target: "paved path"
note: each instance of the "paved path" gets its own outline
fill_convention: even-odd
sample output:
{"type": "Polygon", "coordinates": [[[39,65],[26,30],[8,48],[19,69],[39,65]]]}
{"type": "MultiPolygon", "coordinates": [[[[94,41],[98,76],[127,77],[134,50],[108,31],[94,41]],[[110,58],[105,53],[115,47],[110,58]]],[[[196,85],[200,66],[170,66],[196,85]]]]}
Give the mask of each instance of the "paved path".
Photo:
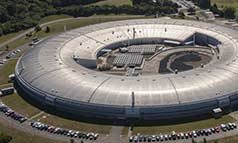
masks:
{"type": "MultiPolygon", "coordinates": [[[[112,18],[119,17],[117,18],[130,17],[140,17],[143,15],[134,15],[130,16],[105,16],[89,17],[84,17],[70,18],[60,19],[48,22],[41,24],[40,25],[41,27],[45,27],[45,26],[53,24],[58,23],[65,21],[80,19],[86,19],[101,18],[112,18]]],[[[15,37],[8,40],[2,43],[0,43],[0,49],[5,47],[6,45],[19,39],[23,37],[28,33],[34,30],[34,28],[31,28],[22,33],[16,36],[15,37]]]]}
{"type": "Polygon", "coordinates": [[[132,127],[129,127],[128,132],[128,137],[127,135],[128,138],[133,135],[133,132],[132,127]]]}
{"type": "Polygon", "coordinates": [[[100,140],[104,143],[122,143],[123,142],[121,136],[123,128],[122,126],[112,126],[112,128],[108,136],[102,140],[100,140]]]}
{"type": "Polygon", "coordinates": [[[29,118],[29,120],[32,120],[40,116],[46,112],[40,111],[42,112],[40,112],[37,114],[29,118]]]}
{"type": "MultiPolygon", "coordinates": [[[[4,47],[8,44],[17,40],[23,37],[28,33],[34,30],[34,28],[31,28],[26,31],[16,36],[15,37],[8,40],[0,44],[0,49],[4,47]]],[[[66,21],[74,19],[75,18],[67,18],[65,19],[61,19],[48,22],[40,25],[42,27],[52,24],[57,23],[64,21],[66,21]]]]}

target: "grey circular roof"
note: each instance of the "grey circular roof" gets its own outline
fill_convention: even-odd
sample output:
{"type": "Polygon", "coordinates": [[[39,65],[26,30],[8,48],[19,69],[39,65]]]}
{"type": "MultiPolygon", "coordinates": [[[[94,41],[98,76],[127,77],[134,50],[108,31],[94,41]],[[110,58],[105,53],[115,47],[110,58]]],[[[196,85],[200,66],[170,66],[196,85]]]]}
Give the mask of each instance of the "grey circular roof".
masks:
{"type": "Polygon", "coordinates": [[[78,101],[96,104],[130,106],[132,102],[131,93],[135,92],[135,106],[168,105],[203,101],[215,98],[232,93],[237,91],[238,87],[238,36],[237,31],[217,25],[193,21],[165,19],[143,19],[141,20],[129,20],[112,22],[94,25],[81,28],[67,32],[46,40],[42,42],[24,54],[19,61],[16,68],[16,75],[26,84],[33,89],[46,94],[78,101]],[[171,39],[178,41],[183,41],[194,33],[202,33],[213,37],[221,42],[219,46],[220,52],[220,60],[215,60],[203,68],[199,68],[177,74],[158,75],[131,77],[116,76],[94,71],[86,68],[78,64],[73,60],[73,56],[77,56],[86,60],[86,61],[95,60],[97,52],[105,46],[116,42],[129,39],[133,37],[132,30],[128,33],[128,29],[134,29],[141,32],[136,32],[136,38],[148,38],[155,37],[171,39]],[[163,32],[166,27],[167,31],[163,32]]]}

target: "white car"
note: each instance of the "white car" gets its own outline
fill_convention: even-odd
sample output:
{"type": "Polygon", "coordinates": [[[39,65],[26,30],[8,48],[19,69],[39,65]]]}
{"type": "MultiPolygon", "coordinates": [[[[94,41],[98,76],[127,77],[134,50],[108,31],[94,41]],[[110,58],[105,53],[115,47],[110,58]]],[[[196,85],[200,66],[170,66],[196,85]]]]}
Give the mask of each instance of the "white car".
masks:
{"type": "Polygon", "coordinates": [[[5,62],[4,61],[0,61],[0,64],[5,64],[5,62]]]}
{"type": "Polygon", "coordinates": [[[196,131],[192,131],[193,137],[195,137],[196,139],[197,135],[196,131]]]}
{"type": "Polygon", "coordinates": [[[98,132],[97,134],[96,132],[94,135],[94,140],[96,140],[99,136],[98,132]]]}

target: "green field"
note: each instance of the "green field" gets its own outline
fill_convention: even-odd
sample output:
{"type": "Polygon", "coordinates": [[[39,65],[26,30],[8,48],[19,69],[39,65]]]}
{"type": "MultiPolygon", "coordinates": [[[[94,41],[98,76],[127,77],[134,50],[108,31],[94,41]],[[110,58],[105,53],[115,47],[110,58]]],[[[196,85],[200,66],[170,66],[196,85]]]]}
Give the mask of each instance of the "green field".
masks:
{"type": "Polygon", "coordinates": [[[18,94],[13,94],[8,96],[2,97],[0,98],[2,101],[3,102],[15,111],[26,116],[27,117],[31,117],[35,115],[41,111],[35,107],[31,105],[20,97],[18,94]]]}
{"type": "Polygon", "coordinates": [[[113,5],[117,6],[124,5],[132,5],[132,1],[130,0],[103,0],[105,1],[101,1],[94,4],[90,4],[93,5],[113,5]]]}
{"type": "Polygon", "coordinates": [[[1,36],[0,39],[0,43],[7,41],[7,40],[12,38],[23,32],[24,31],[19,31],[21,32],[12,33],[5,35],[1,36]]]}
{"type": "Polygon", "coordinates": [[[201,129],[218,126],[219,125],[222,123],[234,122],[236,120],[231,117],[232,116],[226,115],[219,119],[210,119],[198,121],[196,121],[188,123],[181,124],[156,126],[148,127],[149,126],[141,127],[134,127],[134,129],[133,133],[135,134],[139,133],[144,134],[154,134],[167,133],[171,133],[172,131],[181,132],[191,131],[199,129],[201,129]]]}
{"type": "Polygon", "coordinates": [[[214,3],[215,3],[220,7],[224,6],[225,7],[231,7],[229,6],[238,8],[238,0],[211,0],[213,4],[214,3]]]}
{"type": "Polygon", "coordinates": [[[17,62],[17,59],[14,59],[9,61],[1,68],[0,69],[0,74],[1,72],[0,77],[0,85],[7,84],[8,82],[8,76],[13,73],[14,73],[15,66],[17,62]]]}

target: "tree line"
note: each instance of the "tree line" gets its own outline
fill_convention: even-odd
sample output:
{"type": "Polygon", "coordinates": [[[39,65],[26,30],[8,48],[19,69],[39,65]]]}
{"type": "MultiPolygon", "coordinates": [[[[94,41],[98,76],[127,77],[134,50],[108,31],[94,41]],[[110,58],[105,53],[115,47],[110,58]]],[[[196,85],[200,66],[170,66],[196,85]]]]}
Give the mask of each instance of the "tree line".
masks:
{"type": "Polygon", "coordinates": [[[222,9],[219,9],[217,5],[215,4],[213,4],[210,8],[211,11],[215,14],[217,14],[221,17],[223,17],[227,19],[235,19],[236,17],[236,9],[232,7],[226,7],[222,9]]]}
{"type": "Polygon", "coordinates": [[[90,16],[96,14],[126,14],[139,15],[143,14],[148,15],[161,14],[159,15],[175,13],[177,12],[178,5],[174,3],[169,0],[158,0],[154,2],[146,0],[132,0],[133,5],[120,5],[122,6],[104,5],[99,6],[97,5],[87,5],[96,2],[103,0],[19,0],[0,0],[0,36],[7,33],[16,32],[22,30],[27,29],[34,26],[38,24],[39,20],[43,17],[50,15],[59,14],[66,14],[71,15],[75,17],[82,16],[90,16]]]}
{"type": "Polygon", "coordinates": [[[166,6],[160,7],[162,6],[154,6],[146,4],[142,4],[144,5],[133,5],[135,6],[125,5],[119,6],[109,5],[97,6],[99,5],[83,6],[72,6],[63,8],[59,11],[57,12],[59,13],[71,15],[76,17],[81,16],[90,16],[96,14],[100,15],[101,14],[122,14],[141,15],[154,15],[157,13],[161,15],[168,14],[176,13],[177,11],[177,7],[166,6]]]}
{"type": "Polygon", "coordinates": [[[229,19],[233,19],[236,18],[235,12],[236,14],[236,9],[232,7],[227,7],[221,8],[223,9],[218,8],[217,4],[213,4],[212,6],[211,1],[212,0],[192,0],[193,2],[201,8],[204,9],[210,9],[210,12],[211,10],[214,14],[218,14],[221,18],[222,17],[229,19]]]}

